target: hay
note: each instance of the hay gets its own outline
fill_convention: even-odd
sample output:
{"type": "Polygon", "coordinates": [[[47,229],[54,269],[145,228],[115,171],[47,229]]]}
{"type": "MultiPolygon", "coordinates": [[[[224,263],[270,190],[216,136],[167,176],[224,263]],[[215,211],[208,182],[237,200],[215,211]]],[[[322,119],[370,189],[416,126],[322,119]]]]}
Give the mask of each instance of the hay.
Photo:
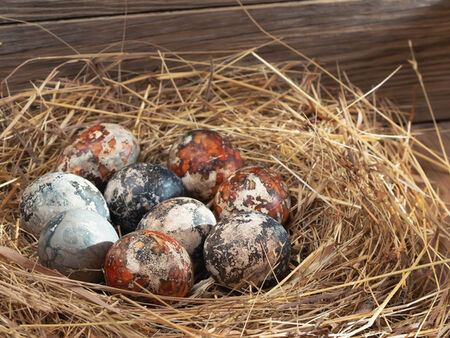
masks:
{"type": "MultiPolygon", "coordinates": [[[[168,336],[172,335],[215,336],[245,335],[294,336],[337,334],[342,335],[372,335],[443,336],[448,330],[448,294],[449,250],[448,211],[421,169],[412,146],[419,143],[411,132],[410,119],[388,102],[378,99],[374,92],[364,95],[344,78],[332,88],[323,88],[320,80],[324,74],[308,61],[271,64],[250,50],[204,62],[185,59],[173,53],[117,54],[74,56],[29,90],[0,99],[1,121],[0,185],[1,191],[0,332],[13,336],[168,336]],[[288,226],[293,250],[288,275],[271,289],[228,290],[216,285],[210,278],[198,281],[188,297],[172,305],[146,305],[132,300],[132,294],[97,285],[71,281],[36,264],[36,239],[19,227],[18,202],[22,191],[30,181],[54,169],[59,154],[81,128],[99,121],[115,122],[131,129],[138,138],[142,149],[140,160],[165,164],[168,150],[174,139],[189,128],[210,128],[226,135],[239,149],[246,164],[265,164],[280,173],[287,183],[294,201],[288,226]],[[128,71],[122,60],[132,58],[160,63],[157,71],[138,74],[128,71]],[[64,78],[57,74],[75,61],[86,64],[76,77],[64,78]]],[[[421,155],[450,170],[444,159],[423,151],[421,155]]]]}

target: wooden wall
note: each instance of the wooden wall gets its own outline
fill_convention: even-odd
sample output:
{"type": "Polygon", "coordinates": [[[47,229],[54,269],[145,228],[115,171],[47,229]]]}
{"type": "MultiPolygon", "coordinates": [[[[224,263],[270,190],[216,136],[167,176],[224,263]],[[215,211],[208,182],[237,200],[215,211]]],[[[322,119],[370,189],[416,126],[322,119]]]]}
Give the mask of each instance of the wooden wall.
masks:
{"type": "MultiPolygon", "coordinates": [[[[450,0],[381,0],[363,1],[347,0],[275,1],[254,0],[244,2],[252,15],[266,30],[281,38],[305,54],[319,61],[333,71],[337,64],[346,71],[353,83],[366,90],[377,84],[400,64],[404,68],[379,92],[394,99],[407,112],[412,101],[413,86],[417,84],[416,77],[408,62],[410,55],[408,40],[412,40],[420,66],[438,118],[449,119],[450,92],[450,0]]],[[[119,50],[125,22],[127,43],[124,50],[154,50],[148,43],[157,44],[172,50],[199,50],[236,49],[252,47],[271,40],[260,32],[234,0],[186,1],[129,1],[126,9],[125,1],[113,0],[90,1],[78,0],[0,0],[0,78],[4,78],[14,67],[30,57],[82,53],[96,53],[116,42],[112,50],[119,50]],[[69,48],[36,24],[57,35],[73,47],[69,48]],[[14,21],[10,19],[26,20],[33,24],[14,21]]],[[[53,64],[34,62],[15,75],[15,81],[21,83],[41,77],[53,64]]],[[[293,53],[278,45],[273,45],[261,51],[269,61],[297,58],[293,53]]],[[[430,120],[423,98],[419,97],[416,121],[430,120]]]]}

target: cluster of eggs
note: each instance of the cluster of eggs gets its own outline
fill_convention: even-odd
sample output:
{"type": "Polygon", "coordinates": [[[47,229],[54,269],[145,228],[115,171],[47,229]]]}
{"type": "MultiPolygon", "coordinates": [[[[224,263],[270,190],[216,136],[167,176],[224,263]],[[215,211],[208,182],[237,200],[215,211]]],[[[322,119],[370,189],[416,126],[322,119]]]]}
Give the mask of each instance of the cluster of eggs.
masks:
{"type": "Polygon", "coordinates": [[[263,167],[242,167],[241,157],[231,143],[216,132],[209,130],[192,130],[181,136],[170,149],[167,167],[151,163],[138,163],[139,146],[132,133],[119,125],[103,123],[91,127],[84,131],[65,149],[57,163],[57,171],[38,178],[25,189],[20,205],[22,227],[39,238],[38,254],[41,264],[57,270],[71,278],[91,282],[105,281],[109,286],[135,291],[147,290],[158,295],[184,297],[194,282],[194,273],[204,267],[219,284],[233,288],[251,284],[258,286],[270,285],[283,275],[289,262],[290,250],[289,237],[284,227],[289,216],[290,200],[287,187],[277,174],[263,167]],[[212,202],[214,213],[206,206],[204,202],[212,202]],[[120,238],[113,225],[124,235],[120,238]]]}

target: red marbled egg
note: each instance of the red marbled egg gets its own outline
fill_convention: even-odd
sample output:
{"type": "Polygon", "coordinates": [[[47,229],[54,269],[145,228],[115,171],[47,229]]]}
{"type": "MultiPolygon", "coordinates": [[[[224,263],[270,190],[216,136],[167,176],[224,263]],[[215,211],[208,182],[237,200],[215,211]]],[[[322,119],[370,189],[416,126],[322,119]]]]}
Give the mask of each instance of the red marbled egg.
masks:
{"type": "Polygon", "coordinates": [[[169,154],[168,167],[180,177],[187,188],[192,197],[205,201],[212,199],[219,185],[230,175],[235,171],[243,166],[240,155],[238,151],[234,149],[231,143],[216,132],[211,130],[192,130],[181,136],[172,146],[169,154]]]}
{"type": "Polygon", "coordinates": [[[188,292],[193,283],[193,277],[192,264],[188,253],[175,239],[163,233],[144,230],[138,230],[122,237],[110,249],[106,255],[104,266],[104,271],[106,284],[113,287],[134,291],[142,291],[142,288],[147,289],[154,294],[166,296],[184,297],[188,292]]]}
{"type": "Polygon", "coordinates": [[[258,167],[246,167],[237,171],[232,175],[219,187],[214,200],[214,210],[217,216],[220,217],[240,212],[251,211],[257,211],[269,215],[281,224],[285,224],[288,218],[291,202],[288,189],[286,185],[278,174],[269,169],[258,167]]]}
{"type": "Polygon", "coordinates": [[[139,147],[136,139],[132,133],[128,130],[119,125],[108,123],[103,123],[92,126],[85,130],[75,139],[73,143],[66,147],[63,153],[57,163],[57,171],[69,172],[83,177],[91,181],[102,191],[111,176],[117,171],[125,166],[136,162],[139,154],[139,147]]]}

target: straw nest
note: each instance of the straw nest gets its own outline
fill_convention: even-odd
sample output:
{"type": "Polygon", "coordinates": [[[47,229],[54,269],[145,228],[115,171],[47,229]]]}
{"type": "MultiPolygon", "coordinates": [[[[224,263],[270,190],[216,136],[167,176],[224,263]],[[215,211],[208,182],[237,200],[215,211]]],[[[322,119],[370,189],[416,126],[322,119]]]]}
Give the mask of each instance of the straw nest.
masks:
{"type": "Polygon", "coordinates": [[[0,309],[0,331],[13,336],[186,336],[268,335],[272,336],[343,335],[395,335],[444,336],[448,330],[448,250],[449,246],[448,211],[431,186],[415,157],[412,145],[418,142],[411,132],[408,118],[389,103],[378,99],[373,92],[366,96],[345,80],[336,80],[333,89],[321,86],[322,69],[307,60],[270,65],[253,50],[204,61],[191,61],[172,53],[120,54],[93,55],[71,60],[25,91],[0,98],[1,148],[0,309]],[[189,129],[209,128],[229,137],[239,149],[246,164],[264,164],[281,174],[289,186],[293,202],[288,230],[293,248],[288,275],[271,289],[228,290],[216,285],[210,277],[196,282],[188,297],[169,305],[149,305],[135,301],[130,292],[119,292],[105,286],[72,281],[37,264],[37,240],[19,227],[18,204],[22,191],[33,179],[54,170],[56,161],[63,149],[81,129],[95,122],[116,122],[133,130],[141,145],[140,161],[165,164],[170,146],[179,135],[189,129]],[[128,71],[122,60],[132,58],[159,63],[154,72],[136,73],[128,71]],[[75,62],[85,65],[76,77],[66,78],[57,74],[75,62]]]}

